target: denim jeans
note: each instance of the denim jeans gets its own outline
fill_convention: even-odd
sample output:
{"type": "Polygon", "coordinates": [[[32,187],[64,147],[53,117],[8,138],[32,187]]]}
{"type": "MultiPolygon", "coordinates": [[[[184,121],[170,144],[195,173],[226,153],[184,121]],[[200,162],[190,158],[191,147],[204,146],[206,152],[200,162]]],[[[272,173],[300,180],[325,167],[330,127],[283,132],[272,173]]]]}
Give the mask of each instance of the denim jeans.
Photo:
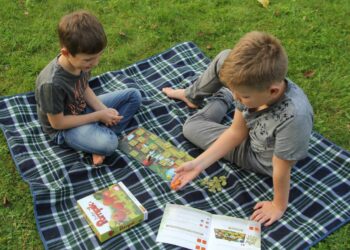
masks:
{"type": "MultiPolygon", "coordinates": [[[[57,144],[64,147],[67,146],[79,151],[108,156],[112,154],[118,148],[118,136],[127,126],[140,106],[141,102],[141,94],[137,89],[131,88],[113,92],[98,96],[98,97],[107,107],[116,109],[123,118],[119,123],[111,127],[107,127],[102,123],[98,122],[86,124],[78,127],[60,131],[56,134],[54,139],[57,144]]],[[[84,113],[89,113],[94,112],[91,108],[87,108],[84,113]]]]}

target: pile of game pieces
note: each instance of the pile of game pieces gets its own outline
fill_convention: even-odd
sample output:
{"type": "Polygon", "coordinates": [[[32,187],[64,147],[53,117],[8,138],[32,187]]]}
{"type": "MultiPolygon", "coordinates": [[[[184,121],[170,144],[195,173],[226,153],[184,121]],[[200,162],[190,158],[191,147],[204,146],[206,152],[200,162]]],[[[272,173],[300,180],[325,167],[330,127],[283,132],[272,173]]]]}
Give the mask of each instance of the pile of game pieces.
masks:
{"type": "Polygon", "coordinates": [[[227,184],[227,178],[226,176],[222,176],[218,177],[216,176],[212,178],[212,179],[208,177],[205,178],[200,181],[200,185],[203,187],[209,188],[208,189],[208,191],[214,193],[222,191],[222,188],[226,186],[227,184]]]}

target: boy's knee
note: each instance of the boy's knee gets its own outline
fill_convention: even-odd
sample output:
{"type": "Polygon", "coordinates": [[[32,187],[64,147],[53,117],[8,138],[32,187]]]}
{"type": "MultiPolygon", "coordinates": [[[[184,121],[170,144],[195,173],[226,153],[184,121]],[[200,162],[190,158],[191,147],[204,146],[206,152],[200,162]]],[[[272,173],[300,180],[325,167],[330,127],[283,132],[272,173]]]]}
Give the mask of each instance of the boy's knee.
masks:
{"type": "Polygon", "coordinates": [[[192,118],[193,117],[189,117],[186,121],[183,126],[183,134],[185,137],[187,139],[193,143],[196,144],[195,142],[195,138],[199,135],[196,134],[197,128],[196,130],[196,125],[192,118]]]}
{"type": "Polygon", "coordinates": [[[112,132],[111,131],[109,135],[99,137],[99,139],[95,140],[95,153],[107,156],[113,154],[118,147],[118,137],[112,132]]]}
{"type": "Polygon", "coordinates": [[[112,141],[105,146],[105,155],[107,156],[111,155],[115,152],[118,147],[118,139],[116,136],[115,140],[112,141]]]}
{"type": "Polygon", "coordinates": [[[138,89],[134,88],[130,88],[129,91],[130,89],[130,94],[131,98],[135,100],[135,102],[140,103],[141,103],[142,97],[141,93],[138,89]]]}

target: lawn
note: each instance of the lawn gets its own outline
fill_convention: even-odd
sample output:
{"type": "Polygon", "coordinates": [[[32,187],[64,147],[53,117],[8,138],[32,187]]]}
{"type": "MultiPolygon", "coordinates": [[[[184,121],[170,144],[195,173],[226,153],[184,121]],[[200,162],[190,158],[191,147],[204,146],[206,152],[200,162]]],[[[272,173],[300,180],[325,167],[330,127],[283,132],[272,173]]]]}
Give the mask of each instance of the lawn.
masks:
{"type": "MultiPolygon", "coordinates": [[[[97,16],[104,26],[108,39],[108,45],[97,68],[93,72],[94,76],[107,71],[119,69],[164,50],[182,41],[193,41],[211,58],[223,49],[233,47],[234,43],[245,33],[252,30],[259,30],[271,33],[280,38],[289,56],[289,77],[303,88],[313,105],[315,114],[315,130],[341,147],[350,150],[350,75],[349,71],[350,53],[350,5],[348,0],[290,0],[272,1],[267,9],[262,7],[257,0],[187,0],[97,0],[91,1],[73,0],[20,0],[14,1],[0,0],[1,5],[0,12],[0,96],[13,95],[34,90],[35,80],[41,69],[59,53],[59,47],[56,34],[57,23],[61,16],[71,11],[81,9],[89,10],[97,16]]],[[[0,220],[0,246],[10,249],[39,249],[43,248],[35,223],[32,197],[27,183],[23,182],[13,162],[4,137],[1,132],[0,137],[0,220]]],[[[349,224],[341,228],[313,247],[313,249],[350,249],[349,224]]]]}

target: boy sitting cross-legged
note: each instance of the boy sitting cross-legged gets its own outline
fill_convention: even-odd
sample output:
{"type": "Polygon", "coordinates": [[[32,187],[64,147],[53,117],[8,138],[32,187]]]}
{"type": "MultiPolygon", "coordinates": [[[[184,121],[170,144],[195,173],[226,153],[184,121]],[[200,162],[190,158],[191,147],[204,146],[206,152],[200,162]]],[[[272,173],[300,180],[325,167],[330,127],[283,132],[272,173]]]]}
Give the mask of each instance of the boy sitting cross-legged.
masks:
{"type": "Polygon", "coordinates": [[[286,53],[279,40],[268,34],[256,31],[248,33],[242,37],[232,50],[225,50],[218,54],[203,74],[188,89],[180,89],[164,88],[163,91],[168,97],[185,101],[188,106],[194,108],[199,107],[204,97],[212,96],[204,107],[188,119],[184,124],[183,131],[186,138],[205,151],[195,159],[185,163],[177,168],[173,182],[182,181],[176,189],[180,189],[195,178],[204,170],[218,160],[223,158],[246,170],[271,176],[273,180],[273,187],[274,195],[272,201],[261,201],[256,204],[251,219],[268,226],[282,217],[287,208],[289,195],[291,170],[296,161],[300,160],[307,156],[308,145],[313,123],[313,110],[306,96],[300,88],[286,77],[288,62],[286,53]],[[227,111],[235,105],[235,111],[232,124],[227,126],[220,124],[227,111]]]}
{"type": "Polygon", "coordinates": [[[141,101],[141,96],[139,90],[131,88],[117,91],[98,96],[93,92],[88,83],[91,69],[97,65],[107,43],[105,32],[99,21],[91,14],[85,11],[77,11],[62,17],[58,26],[58,34],[61,47],[59,55],[50,62],[40,73],[36,82],[35,96],[37,104],[37,113],[44,132],[48,134],[58,145],[66,146],[92,154],[94,166],[101,164],[106,156],[111,155],[116,149],[118,145],[117,135],[123,131],[139,108],[141,101]]]}

